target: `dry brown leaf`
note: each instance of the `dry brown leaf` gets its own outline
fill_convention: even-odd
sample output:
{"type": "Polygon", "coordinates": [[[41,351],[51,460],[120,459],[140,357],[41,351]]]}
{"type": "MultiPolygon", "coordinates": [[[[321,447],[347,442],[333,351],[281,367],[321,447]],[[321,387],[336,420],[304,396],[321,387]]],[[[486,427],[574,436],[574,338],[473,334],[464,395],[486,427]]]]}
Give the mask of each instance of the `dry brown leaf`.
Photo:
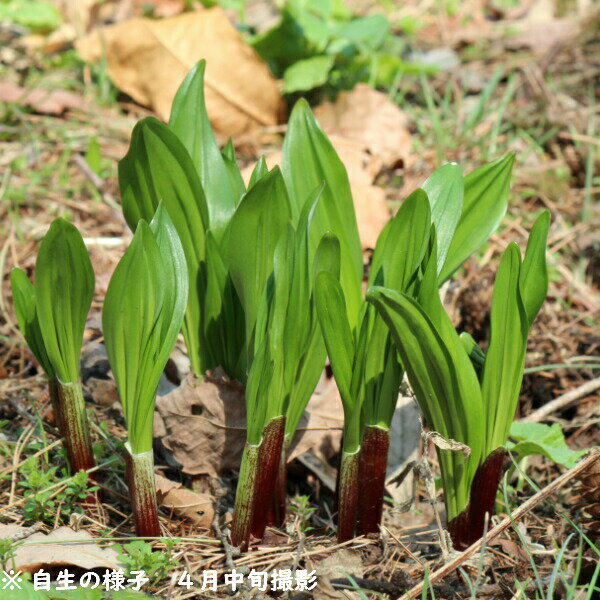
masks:
{"type": "Polygon", "coordinates": [[[172,481],[165,477],[159,474],[155,474],[155,481],[158,503],[168,510],[173,510],[174,513],[186,518],[198,526],[210,530],[214,515],[214,507],[215,499],[209,494],[200,494],[185,488],[181,484],[172,481]]]}
{"type": "Polygon", "coordinates": [[[531,20],[525,20],[517,23],[520,31],[508,38],[505,44],[507,48],[512,49],[528,48],[532,50],[535,55],[541,58],[549,51],[556,47],[561,46],[577,36],[580,30],[580,27],[576,20],[564,18],[545,21],[531,20]]]}
{"type": "Polygon", "coordinates": [[[75,94],[62,90],[50,90],[38,88],[28,90],[8,81],[6,82],[0,82],[0,102],[9,102],[31,107],[35,112],[54,115],[60,115],[69,109],[82,109],[85,105],[83,98],[75,94]]]}
{"type": "MultiPolygon", "coordinates": [[[[192,374],[185,379],[180,387],[168,394],[157,398],[154,425],[155,433],[180,464],[185,474],[219,476],[233,469],[239,469],[246,435],[246,411],[243,387],[237,382],[229,380],[221,369],[217,369],[200,381],[192,374]]],[[[304,414],[293,442],[289,458],[290,460],[310,449],[320,458],[328,461],[339,448],[343,418],[341,401],[334,385],[329,382],[315,391],[304,414]]]]}
{"type": "Polygon", "coordinates": [[[208,474],[214,477],[233,469],[238,469],[245,440],[246,413],[243,387],[237,382],[229,380],[220,368],[200,381],[193,375],[189,375],[176,390],[166,395],[157,397],[154,431],[164,433],[162,440],[167,449],[171,451],[174,457],[182,466],[185,473],[192,475],[208,474]]]}
{"type": "Polygon", "coordinates": [[[324,130],[330,135],[335,135],[356,142],[365,148],[375,158],[379,158],[385,166],[390,166],[406,160],[411,151],[412,137],[406,126],[408,119],[401,109],[389,99],[387,94],[374,90],[366,84],[360,82],[351,91],[341,92],[334,103],[324,103],[315,109],[315,115],[324,130]]]}
{"type": "MultiPolygon", "coordinates": [[[[100,568],[113,569],[120,569],[119,554],[111,548],[101,548],[86,530],[75,531],[69,527],[60,527],[47,535],[41,532],[35,533],[24,540],[24,544],[16,546],[14,554],[15,568],[20,571],[32,573],[43,569],[47,570],[67,566],[72,566],[87,570],[100,568]]],[[[0,540],[15,536],[25,529],[14,525],[0,525],[0,540]]]]}
{"type": "Polygon", "coordinates": [[[277,81],[272,77],[267,66],[244,40],[218,6],[209,10],[186,13],[171,18],[156,20],[137,18],[96,30],[78,42],[77,47],[85,60],[92,62],[100,60],[105,53],[110,77],[116,86],[140,103],[152,107],[165,121],[169,117],[172,101],[180,82],[199,59],[206,59],[205,92],[208,113],[215,131],[225,136],[240,134],[258,126],[273,125],[279,121],[283,106],[277,81]]]}

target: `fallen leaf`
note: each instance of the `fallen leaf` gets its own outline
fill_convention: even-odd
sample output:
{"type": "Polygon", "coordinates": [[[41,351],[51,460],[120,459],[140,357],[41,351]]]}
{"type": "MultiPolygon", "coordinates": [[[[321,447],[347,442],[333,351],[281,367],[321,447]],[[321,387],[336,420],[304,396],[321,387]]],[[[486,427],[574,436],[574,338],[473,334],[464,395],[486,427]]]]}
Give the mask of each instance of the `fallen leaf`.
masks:
{"type": "MultiPolygon", "coordinates": [[[[47,535],[40,532],[35,533],[25,539],[23,544],[16,545],[14,553],[14,569],[24,572],[32,573],[43,569],[47,570],[67,566],[77,567],[86,570],[104,568],[112,570],[120,568],[119,555],[116,551],[110,548],[101,548],[86,530],[75,531],[69,527],[60,527],[47,535]]],[[[27,528],[12,525],[0,525],[0,539],[11,538],[27,528]]]]}
{"type": "Polygon", "coordinates": [[[78,42],[76,46],[86,61],[95,62],[106,56],[108,74],[115,85],[140,103],[151,107],[166,121],[169,117],[172,101],[181,81],[198,60],[206,58],[205,90],[207,109],[214,130],[224,136],[240,134],[258,126],[273,125],[279,121],[283,108],[278,83],[271,75],[267,66],[244,40],[219,7],[215,7],[208,10],[189,12],[170,18],[155,20],[144,18],[137,18],[96,30],[78,42]]]}
{"type": "MultiPolygon", "coordinates": [[[[195,476],[205,474],[216,477],[239,468],[246,437],[246,407],[243,387],[238,383],[227,378],[222,369],[216,369],[200,381],[193,375],[188,376],[178,388],[166,395],[157,397],[154,425],[155,434],[182,467],[184,473],[195,476]]],[[[321,459],[328,460],[338,451],[343,423],[342,404],[332,380],[319,386],[311,398],[294,437],[288,459],[292,460],[310,449],[321,459]]]]}
{"type": "Polygon", "coordinates": [[[505,44],[507,48],[512,49],[530,48],[535,55],[541,58],[549,51],[555,47],[560,47],[572,39],[576,38],[580,30],[579,25],[576,20],[564,18],[545,21],[531,20],[526,19],[515,22],[515,26],[519,28],[519,32],[508,37],[505,44]]]}
{"type": "Polygon", "coordinates": [[[157,494],[157,499],[160,505],[168,510],[172,510],[178,515],[186,518],[198,526],[210,530],[214,516],[214,507],[215,499],[209,494],[200,494],[183,487],[180,483],[174,482],[159,474],[155,474],[155,482],[157,494]]]}
{"type": "Polygon", "coordinates": [[[406,160],[411,151],[412,137],[407,127],[408,118],[402,110],[389,99],[389,95],[375,90],[363,83],[359,83],[350,91],[341,92],[334,103],[328,102],[317,107],[314,112],[317,119],[328,135],[335,135],[359,143],[374,157],[378,157],[387,167],[406,160]]]}
{"type": "Polygon", "coordinates": [[[246,413],[243,385],[230,380],[221,369],[217,369],[199,381],[193,374],[188,376],[177,389],[167,395],[157,398],[154,431],[164,433],[161,438],[164,445],[182,466],[184,472],[191,475],[207,474],[215,477],[233,469],[238,469],[245,441],[246,413]]]}
{"type": "Polygon", "coordinates": [[[39,88],[27,89],[21,87],[11,82],[0,82],[0,102],[8,102],[30,107],[36,112],[44,114],[61,115],[67,110],[83,109],[85,105],[83,98],[75,94],[62,90],[51,90],[39,88]]]}

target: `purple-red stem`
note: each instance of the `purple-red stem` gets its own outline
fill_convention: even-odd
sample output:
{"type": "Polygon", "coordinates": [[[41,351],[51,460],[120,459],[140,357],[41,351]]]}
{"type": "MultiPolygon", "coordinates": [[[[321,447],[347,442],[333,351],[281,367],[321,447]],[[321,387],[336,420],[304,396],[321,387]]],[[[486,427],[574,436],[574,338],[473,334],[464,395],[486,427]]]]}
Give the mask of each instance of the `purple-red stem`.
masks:
{"type": "Polygon", "coordinates": [[[504,448],[496,448],[477,469],[472,483],[467,507],[457,516],[448,523],[448,528],[455,550],[464,550],[483,536],[485,525],[485,514],[490,518],[494,513],[494,509],[497,492],[504,468],[504,464],[507,453],[504,448]]]}
{"type": "MultiPolygon", "coordinates": [[[[285,417],[281,416],[271,420],[263,430],[263,438],[260,445],[257,486],[256,487],[252,517],[251,534],[258,539],[262,539],[266,528],[268,512],[272,504],[282,461],[282,455],[285,425],[285,417]]],[[[285,471],[285,462],[283,466],[285,471]]]]}
{"type": "Polygon", "coordinates": [[[360,484],[357,531],[358,535],[366,535],[372,533],[379,533],[379,526],[381,522],[389,445],[389,431],[376,426],[366,426],[361,444],[359,468],[359,478],[360,484]]]}
{"type": "Polygon", "coordinates": [[[152,451],[133,454],[127,442],[125,455],[126,465],[125,474],[130,496],[136,533],[137,537],[160,537],[161,533],[158,517],[154,471],[154,460],[152,451]]]}
{"type": "Polygon", "coordinates": [[[64,438],[64,445],[72,473],[89,470],[95,466],[95,462],[86,412],[81,382],[75,382],[65,383],[57,381],[58,392],[56,409],[57,415],[57,420],[61,433],[64,438]]]}
{"type": "Polygon", "coordinates": [[[337,499],[338,505],[338,541],[341,543],[354,538],[358,505],[359,463],[360,448],[358,452],[350,453],[342,451],[342,457],[340,467],[337,499]]]}
{"type": "Polygon", "coordinates": [[[275,487],[267,517],[267,525],[280,528],[285,524],[286,512],[287,476],[287,447],[284,441],[282,449],[280,461],[278,467],[277,480],[276,478],[275,487]]]}

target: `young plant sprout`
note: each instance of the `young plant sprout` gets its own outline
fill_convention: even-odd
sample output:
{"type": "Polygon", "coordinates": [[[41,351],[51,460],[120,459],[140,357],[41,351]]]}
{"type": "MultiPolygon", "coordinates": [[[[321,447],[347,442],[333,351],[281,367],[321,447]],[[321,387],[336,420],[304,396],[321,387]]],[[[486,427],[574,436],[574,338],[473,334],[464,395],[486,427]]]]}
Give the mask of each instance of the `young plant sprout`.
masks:
{"type": "Polygon", "coordinates": [[[442,306],[437,290],[437,250],[434,234],[423,267],[423,274],[416,297],[397,291],[375,286],[368,293],[367,300],[375,306],[389,327],[419,404],[430,427],[446,438],[455,440],[468,446],[471,452],[467,458],[460,452],[437,449],[440,465],[450,534],[456,548],[463,549],[481,537],[484,531],[485,515],[492,515],[502,467],[510,425],[514,417],[523,375],[528,333],[547,293],[546,243],[550,220],[548,212],[544,212],[533,225],[523,261],[517,244],[510,244],[504,252],[496,278],[492,302],[490,342],[486,356],[468,334],[458,335],[442,306]]]}
{"type": "Polygon", "coordinates": [[[50,396],[59,429],[63,438],[68,460],[73,473],[92,469],[95,464],[79,372],[79,361],[87,314],[93,297],[94,287],[94,272],[84,242],[76,227],[59,217],[51,225],[41,244],[35,267],[35,285],[31,284],[23,271],[16,269],[10,274],[18,322],[22,332],[34,355],[40,363],[48,379],[50,396]]]}
{"type": "MultiPolygon", "coordinates": [[[[389,433],[403,374],[403,367],[385,323],[371,306],[363,304],[358,324],[355,328],[343,319],[345,296],[339,285],[325,274],[317,280],[316,296],[318,313],[333,371],[344,405],[345,423],[341,469],[338,486],[338,537],[342,542],[354,536],[357,519],[359,535],[378,532],[382,512],[389,443],[389,433]]],[[[440,232],[440,255],[436,267],[436,280],[440,285],[494,231],[506,209],[508,185],[513,157],[509,155],[473,172],[463,179],[460,167],[451,163],[440,168],[415,192],[405,201],[399,211],[383,230],[376,245],[369,278],[369,285],[384,285],[388,288],[411,295],[417,290],[421,276],[421,266],[429,244],[431,223],[438,225],[440,232]],[[462,248],[454,250],[453,237],[460,233],[463,240],[462,248]],[[490,218],[490,204],[497,216],[490,218]]]]}
{"type": "Polygon", "coordinates": [[[329,270],[337,276],[339,272],[339,242],[331,234],[323,236],[311,262],[309,250],[313,219],[320,201],[320,189],[308,198],[295,226],[292,221],[291,203],[280,171],[277,167],[257,181],[242,200],[231,221],[229,265],[246,316],[247,362],[249,369],[246,391],[247,421],[247,437],[238,483],[232,528],[232,543],[246,550],[251,534],[258,538],[263,536],[285,448],[286,425],[288,413],[296,426],[322,371],[325,360],[325,351],[311,300],[313,270],[329,270]]]}
{"type": "Polygon", "coordinates": [[[106,293],[102,317],[103,331],[109,359],[124,410],[128,436],[126,444],[126,477],[130,493],[137,536],[154,537],[161,535],[157,512],[152,443],[153,439],[153,419],[156,390],[162,373],[173,348],[184,318],[188,289],[188,279],[184,252],[175,228],[164,206],[160,204],[149,226],[144,220],[140,220],[131,243],[115,270],[106,293]]]}
{"type": "Polygon", "coordinates": [[[230,377],[245,383],[246,371],[243,361],[245,356],[244,316],[227,268],[227,225],[242,195],[246,191],[234,158],[230,147],[223,156],[219,150],[206,113],[203,84],[205,64],[202,60],[189,73],[181,85],[175,97],[168,126],[153,118],[142,119],[134,128],[129,150],[119,164],[119,178],[124,216],[131,229],[135,229],[140,218],[150,222],[161,200],[170,214],[184,249],[188,272],[189,296],[183,327],[183,332],[193,372],[202,378],[206,370],[221,366],[230,377]]]}

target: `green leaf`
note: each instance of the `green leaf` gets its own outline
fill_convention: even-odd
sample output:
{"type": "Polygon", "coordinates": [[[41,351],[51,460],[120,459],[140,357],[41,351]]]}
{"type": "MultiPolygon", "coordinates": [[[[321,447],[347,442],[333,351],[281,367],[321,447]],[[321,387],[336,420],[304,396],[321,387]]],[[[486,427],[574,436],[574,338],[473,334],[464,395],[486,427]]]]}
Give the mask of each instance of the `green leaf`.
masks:
{"type": "Polygon", "coordinates": [[[482,245],[498,227],[506,212],[514,154],[510,153],[504,157],[480,167],[465,177],[464,182],[464,197],[461,217],[450,245],[444,266],[440,274],[440,282],[447,280],[463,263],[466,259],[482,245]]]}
{"type": "Polygon", "coordinates": [[[161,205],[151,226],[141,219],[129,247],[115,269],[107,290],[102,317],[103,329],[107,351],[124,410],[131,448],[134,453],[146,452],[152,449],[152,430],[155,395],[159,380],[174,345],[183,320],[187,299],[188,283],[183,249],[166,209],[161,205]]]}
{"type": "Polygon", "coordinates": [[[471,361],[479,377],[481,376],[485,362],[485,355],[483,351],[470,334],[466,332],[462,332],[459,337],[461,342],[471,361]]]}
{"type": "Polygon", "coordinates": [[[348,319],[352,329],[356,326],[361,299],[361,286],[363,269],[362,260],[362,252],[348,177],[344,166],[327,137],[316,121],[307,103],[301,99],[295,106],[289,121],[283,149],[282,170],[290,196],[292,220],[296,223],[306,199],[325,182],[318,206],[312,221],[309,256],[313,256],[320,239],[326,231],[330,231],[336,235],[340,243],[341,264],[340,269],[340,279],[348,313],[348,319]]]}
{"type": "Polygon", "coordinates": [[[461,512],[467,504],[470,484],[481,456],[484,437],[482,426],[482,404],[477,385],[473,386],[471,382],[475,376],[464,352],[459,344],[453,348],[449,347],[418,303],[407,295],[375,286],[367,292],[367,301],[372,302],[389,327],[412,387],[430,427],[444,436],[469,445],[471,453],[465,469],[464,458],[455,452],[439,451],[447,503],[450,518],[461,512]],[[461,350],[467,363],[457,360],[457,354],[461,350]]]}
{"type": "Polygon", "coordinates": [[[510,436],[516,443],[511,442],[507,443],[507,449],[517,454],[519,460],[534,454],[542,455],[556,463],[567,468],[573,467],[576,463],[588,450],[573,451],[566,444],[563,432],[557,423],[549,425],[519,421],[513,421],[510,428],[510,436]]]}
{"type": "Polygon", "coordinates": [[[0,3],[0,20],[10,22],[27,28],[31,30],[35,33],[46,33],[58,28],[62,21],[61,13],[55,5],[50,2],[39,0],[6,0],[0,3]]]}
{"type": "Polygon", "coordinates": [[[353,411],[356,399],[351,395],[351,386],[355,351],[352,333],[347,317],[344,295],[340,282],[331,272],[323,270],[318,272],[315,279],[315,304],[321,329],[336,381],[344,406],[344,411],[348,413],[353,411]]]}
{"type": "Polygon", "coordinates": [[[235,209],[237,199],[231,184],[230,174],[219,149],[206,111],[204,88],[205,60],[201,60],[190,70],[181,84],[174,98],[169,122],[169,126],[186,148],[197,171],[206,199],[211,229],[217,240],[221,238],[223,231],[235,209]]]}
{"type": "Polygon", "coordinates": [[[254,185],[268,173],[268,170],[264,156],[261,156],[257,162],[252,172],[249,182],[248,189],[252,188],[254,185]]]}
{"type": "Polygon", "coordinates": [[[160,202],[164,202],[165,207],[173,221],[185,253],[189,284],[189,299],[183,331],[192,367],[195,373],[202,376],[207,367],[202,330],[202,309],[206,285],[203,270],[205,258],[205,233],[208,228],[208,214],[205,197],[197,174],[188,153],[177,137],[167,126],[152,118],[148,118],[139,122],[134,128],[129,150],[119,164],[119,180],[124,216],[131,229],[135,230],[140,219],[150,222],[160,202]]]}
{"type": "Polygon", "coordinates": [[[340,41],[349,42],[373,51],[379,48],[384,42],[390,33],[391,23],[384,15],[376,14],[365,17],[352,19],[337,29],[336,36],[340,41]]]}
{"type": "Polygon", "coordinates": [[[453,237],[461,216],[464,192],[464,185],[461,167],[453,162],[443,166],[435,171],[425,182],[422,187],[427,194],[431,207],[431,221],[436,225],[437,243],[437,272],[440,273],[445,262],[453,237]]]}
{"type": "Polygon", "coordinates": [[[235,200],[235,205],[237,206],[246,190],[246,187],[237,162],[234,147],[231,137],[222,152],[223,158],[229,177],[235,200]]]}
{"type": "Polygon", "coordinates": [[[48,358],[57,377],[64,383],[79,381],[79,361],[86,319],[92,301],[94,290],[94,272],[84,242],[76,227],[60,217],[53,222],[40,247],[35,268],[35,289],[38,320],[48,358]]]}
{"type": "Polygon", "coordinates": [[[284,83],[283,88],[283,92],[288,94],[299,91],[305,91],[314,89],[323,85],[327,82],[329,75],[335,61],[335,56],[331,55],[319,55],[296,62],[287,68],[283,75],[284,83]]]}
{"type": "Polygon", "coordinates": [[[527,317],[519,292],[519,279],[521,267],[521,257],[518,245],[511,243],[503,254],[494,285],[490,323],[490,340],[485,362],[482,380],[482,392],[487,412],[487,447],[490,451],[504,445],[510,424],[513,420],[523,375],[527,334],[527,317]]]}
{"type": "Polygon", "coordinates": [[[374,253],[370,279],[371,283],[380,282],[388,288],[400,291],[407,291],[408,286],[413,279],[422,261],[428,244],[431,219],[427,194],[419,188],[405,200],[398,212],[392,220],[390,225],[380,236],[374,253]]]}
{"type": "Polygon", "coordinates": [[[258,313],[260,302],[268,279],[273,269],[274,252],[281,233],[287,225],[290,218],[289,202],[284,182],[280,170],[276,167],[247,192],[235,212],[230,222],[228,262],[232,279],[244,309],[246,324],[247,340],[251,340],[258,313]]]}
{"type": "Polygon", "coordinates": [[[529,236],[527,247],[520,274],[520,290],[527,316],[529,326],[530,328],[546,296],[548,288],[548,276],[546,264],[546,248],[548,233],[550,225],[550,211],[544,211],[535,222],[529,236]]]}
{"type": "Polygon", "coordinates": [[[223,251],[209,231],[206,240],[207,259],[206,264],[206,293],[204,307],[205,342],[207,355],[207,364],[212,368],[220,365],[230,377],[244,383],[246,377],[244,361],[245,357],[243,352],[245,335],[244,313],[230,274],[227,269],[222,255],[223,251]]]}
{"type": "Polygon", "coordinates": [[[14,307],[19,327],[30,349],[40,364],[46,375],[50,379],[55,379],[55,374],[47,354],[39,324],[36,305],[35,290],[33,285],[25,273],[20,269],[16,268],[11,271],[11,284],[14,307]]]}

